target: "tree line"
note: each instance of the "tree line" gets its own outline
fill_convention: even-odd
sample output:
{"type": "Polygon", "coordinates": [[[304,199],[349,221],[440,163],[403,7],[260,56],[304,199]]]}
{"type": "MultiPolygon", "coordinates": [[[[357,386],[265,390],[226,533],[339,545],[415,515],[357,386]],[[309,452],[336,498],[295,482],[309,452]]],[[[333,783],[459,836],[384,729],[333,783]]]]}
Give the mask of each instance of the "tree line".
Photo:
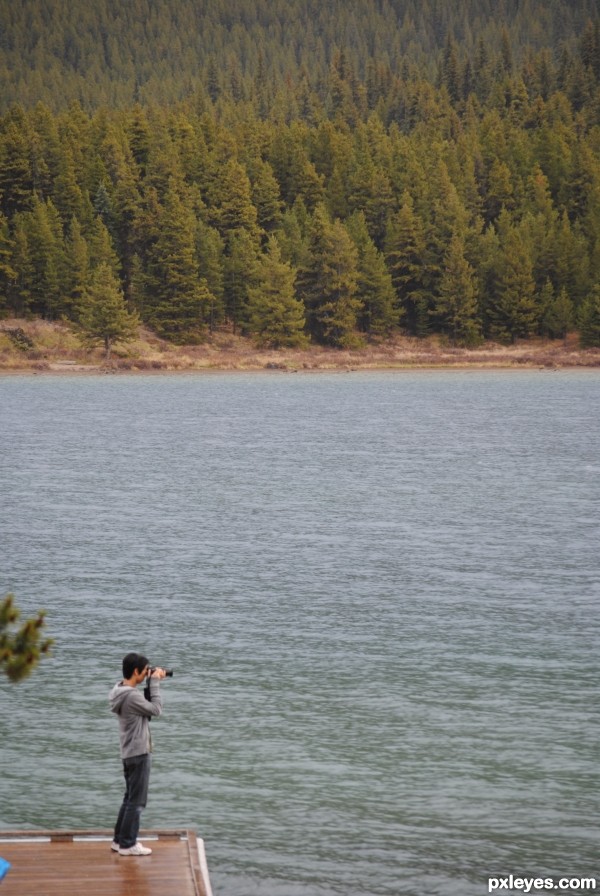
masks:
{"type": "Polygon", "coordinates": [[[89,112],[101,105],[126,108],[134,103],[167,105],[185,98],[200,87],[207,87],[212,100],[222,97],[266,106],[290,102],[289,85],[299,85],[325,102],[330,63],[336,50],[343,48],[349,65],[369,91],[377,90],[382,67],[399,74],[405,66],[433,79],[448,41],[455,42],[466,59],[501,51],[520,67],[530,55],[572,52],[587,22],[598,16],[597,0],[331,0],[326,5],[317,0],[127,0],[127,4],[108,0],[80,3],[69,0],[0,0],[0,106],[3,110],[17,101],[31,107],[40,100],[55,112],[77,101],[89,112]]]}
{"type": "MultiPolygon", "coordinates": [[[[467,28],[470,2],[451,3],[430,2],[429,39],[440,46],[434,72],[419,51],[362,55],[357,34],[346,49],[331,47],[326,72],[315,50],[315,71],[300,67],[269,79],[276,54],[263,53],[235,79],[228,64],[206,69],[204,81],[182,99],[85,108],[77,101],[59,110],[43,102],[11,104],[0,117],[0,313],[69,320],[110,343],[143,322],[164,338],[181,343],[202,341],[218,328],[229,327],[271,347],[316,343],[346,348],[389,337],[399,329],[417,337],[440,333],[454,344],[475,345],[484,337],[506,342],[539,334],[558,339],[577,326],[584,346],[600,343],[600,18],[586,20],[577,34],[563,33],[561,48],[515,42],[511,29],[552,21],[552,29],[571,21],[578,4],[505,3],[515,15],[488,40],[467,28]]],[[[402,40],[423,14],[420,4],[367,3],[377,22],[391,9],[403,5],[402,40]]],[[[278,5],[238,5],[232,34],[246,15],[250,35],[257,20],[278,5]]],[[[280,8],[280,29],[286,29],[285,9],[280,8]]]]}

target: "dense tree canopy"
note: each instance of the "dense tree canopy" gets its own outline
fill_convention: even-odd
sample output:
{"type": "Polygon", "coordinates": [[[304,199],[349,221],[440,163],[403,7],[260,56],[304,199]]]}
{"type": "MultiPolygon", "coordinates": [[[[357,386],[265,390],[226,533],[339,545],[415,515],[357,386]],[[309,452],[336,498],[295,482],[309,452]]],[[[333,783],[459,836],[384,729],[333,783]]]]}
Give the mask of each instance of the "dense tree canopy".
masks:
{"type": "Polygon", "coordinates": [[[352,2],[201,0],[135,0],[123,5],[104,0],[86,6],[67,0],[0,0],[0,65],[4,87],[0,118],[0,313],[70,320],[98,336],[100,296],[111,296],[112,315],[130,323],[138,318],[164,337],[177,342],[199,341],[219,327],[233,327],[266,345],[303,344],[306,339],[341,347],[388,336],[398,327],[416,336],[439,332],[454,343],[473,345],[483,336],[508,341],[539,334],[561,338],[572,325],[583,327],[586,344],[593,344],[600,268],[600,18],[593,0],[501,0],[356,0],[352,2]]]}

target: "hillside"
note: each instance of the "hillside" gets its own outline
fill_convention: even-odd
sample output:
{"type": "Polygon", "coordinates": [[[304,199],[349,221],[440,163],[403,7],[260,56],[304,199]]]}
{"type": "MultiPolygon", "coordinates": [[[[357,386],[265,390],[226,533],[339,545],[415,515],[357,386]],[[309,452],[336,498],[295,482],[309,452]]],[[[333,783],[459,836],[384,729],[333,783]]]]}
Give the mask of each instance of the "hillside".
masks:
{"type": "Polygon", "coordinates": [[[169,344],[213,344],[220,334],[240,336],[263,348],[363,350],[397,338],[438,339],[456,348],[535,339],[560,339],[577,330],[582,349],[600,343],[600,21],[595,2],[399,0],[360,0],[323,6],[312,1],[251,3],[138,0],[77,5],[63,0],[27,0],[18,6],[1,0],[0,62],[7,86],[0,123],[0,316],[70,322],[106,345],[133,337],[141,325],[169,344]]]}
{"type": "Polygon", "coordinates": [[[135,102],[170,104],[204,88],[214,98],[231,96],[235,101],[250,101],[260,92],[267,101],[285,82],[302,83],[324,101],[327,78],[335,53],[342,50],[356,77],[363,81],[383,68],[398,74],[404,68],[434,81],[445,49],[451,41],[473,65],[479,52],[491,58],[507,54],[519,66],[532,55],[548,50],[554,62],[562,51],[572,51],[586,24],[599,15],[595,0],[423,0],[334,0],[325,4],[316,0],[130,0],[126,3],[107,0],[84,3],[77,0],[4,0],[0,3],[1,101],[5,108],[15,101],[32,107],[39,99],[55,112],[77,101],[88,111],[104,104],[125,107],[135,102]]]}

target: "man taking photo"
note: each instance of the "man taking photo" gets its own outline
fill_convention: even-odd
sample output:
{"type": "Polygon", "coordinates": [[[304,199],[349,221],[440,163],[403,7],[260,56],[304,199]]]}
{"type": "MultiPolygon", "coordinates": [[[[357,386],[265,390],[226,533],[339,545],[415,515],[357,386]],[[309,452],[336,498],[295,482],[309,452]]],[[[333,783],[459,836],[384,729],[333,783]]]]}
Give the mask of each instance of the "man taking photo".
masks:
{"type": "Polygon", "coordinates": [[[153,851],[137,840],[142,810],[146,806],[150,776],[152,747],[149,721],[154,716],[159,717],[162,712],[162,698],[158,681],[166,677],[166,670],[159,668],[151,669],[147,658],[137,653],[129,653],[124,657],[122,665],[123,679],[114,686],[109,695],[111,711],[117,714],[119,719],[120,749],[126,788],[115,827],[111,848],[123,856],[148,856],[153,851]],[[147,679],[146,697],[142,695],[136,687],[147,679]]]}

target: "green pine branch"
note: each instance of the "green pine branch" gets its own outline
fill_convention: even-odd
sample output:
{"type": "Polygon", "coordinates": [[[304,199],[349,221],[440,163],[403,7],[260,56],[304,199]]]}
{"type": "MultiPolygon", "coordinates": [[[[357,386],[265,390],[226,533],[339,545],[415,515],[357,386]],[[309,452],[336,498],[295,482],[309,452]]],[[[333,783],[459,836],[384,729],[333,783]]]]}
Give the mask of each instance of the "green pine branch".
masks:
{"type": "Polygon", "coordinates": [[[45,624],[45,615],[44,611],[39,611],[36,617],[30,618],[19,624],[20,612],[15,604],[13,594],[8,594],[0,604],[0,672],[6,675],[10,681],[15,682],[21,681],[31,673],[39,662],[42,656],[48,654],[53,643],[52,639],[42,637],[45,624]]]}

